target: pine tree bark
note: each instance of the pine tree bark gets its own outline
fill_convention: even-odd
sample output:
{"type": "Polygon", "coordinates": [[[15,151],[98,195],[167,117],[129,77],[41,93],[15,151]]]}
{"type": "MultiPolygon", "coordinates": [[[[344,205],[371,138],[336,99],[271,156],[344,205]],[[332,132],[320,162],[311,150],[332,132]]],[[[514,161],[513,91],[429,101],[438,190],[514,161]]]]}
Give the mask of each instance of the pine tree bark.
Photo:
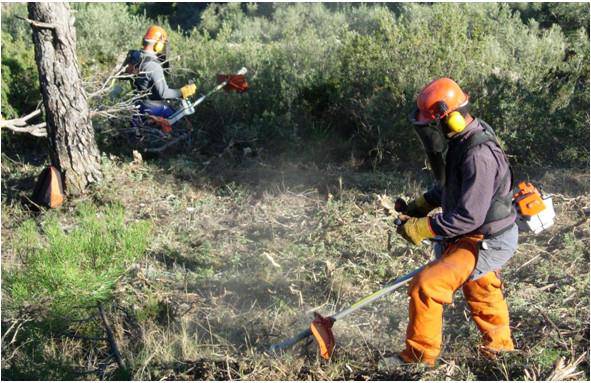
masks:
{"type": "Polygon", "coordinates": [[[28,2],[29,20],[33,30],[33,39],[46,118],[50,157],[52,164],[60,169],[63,175],[67,192],[73,195],[81,194],[90,184],[101,180],[100,157],[94,135],[86,94],[84,90],[76,54],[76,34],[73,17],[70,13],[69,6],[64,3],[52,3],[28,2]]]}

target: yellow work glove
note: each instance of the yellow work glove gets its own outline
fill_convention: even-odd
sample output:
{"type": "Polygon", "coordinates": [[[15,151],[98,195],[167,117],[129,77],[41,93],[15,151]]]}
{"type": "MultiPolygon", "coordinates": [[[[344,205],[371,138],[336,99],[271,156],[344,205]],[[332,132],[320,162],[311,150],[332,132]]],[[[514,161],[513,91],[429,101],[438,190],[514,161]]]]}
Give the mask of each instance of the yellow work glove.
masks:
{"type": "Polygon", "coordinates": [[[429,212],[437,207],[432,205],[425,199],[424,195],[421,196],[410,202],[406,211],[405,214],[412,217],[423,217],[427,216],[429,212]]]}
{"type": "Polygon", "coordinates": [[[423,239],[433,238],[436,236],[431,228],[430,221],[430,217],[415,218],[404,216],[400,216],[400,218],[404,223],[397,228],[397,232],[404,238],[415,245],[419,245],[423,239]]]}
{"type": "Polygon", "coordinates": [[[196,85],[194,84],[190,84],[186,85],[179,89],[182,95],[182,98],[186,99],[195,94],[196,90],[196,85]]]}

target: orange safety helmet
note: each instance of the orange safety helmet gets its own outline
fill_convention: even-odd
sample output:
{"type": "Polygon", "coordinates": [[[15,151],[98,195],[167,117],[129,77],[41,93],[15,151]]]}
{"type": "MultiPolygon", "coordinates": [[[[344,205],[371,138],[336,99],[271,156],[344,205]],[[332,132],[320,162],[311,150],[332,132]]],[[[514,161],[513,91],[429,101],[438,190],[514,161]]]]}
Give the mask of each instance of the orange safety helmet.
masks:
{"type": "Polygon", "coordinates": [[[467,105],[470,97],[464,92],[455,81],[449,78],[441,78],[433,81],[424,87],[417,98],[417,102],[418,112],[416,116],[416,122],[421,124],[428,123],[434,120],[443,118],[462,107],[467,105]]]}
{"type": "Polygon", "coordinates": [[[166,31],[161,27],[156,25],[151,25],[148,29],[146,33],[143,38],[143,44],[146,45],[149,43],[154,43],[154,51],[158,53],[162,51],[166,42],[168,38],[166,31]]]}

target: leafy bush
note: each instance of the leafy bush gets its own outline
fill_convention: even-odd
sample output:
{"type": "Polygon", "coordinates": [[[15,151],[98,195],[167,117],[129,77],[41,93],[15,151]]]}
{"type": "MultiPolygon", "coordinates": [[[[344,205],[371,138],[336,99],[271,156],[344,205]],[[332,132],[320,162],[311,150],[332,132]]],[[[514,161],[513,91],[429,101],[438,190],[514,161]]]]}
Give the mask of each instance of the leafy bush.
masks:
{"type": "Polygon", "coordinates": [[[256,17],[256,9],[244,12],[239,5],[212,5],[202,13],[202,24],[178,50],[193,53],[182,64],[199,73],[201,80],[212,78],[216,70],[232,70],[244,63],[251,69],[253,87],[249,94],[237,98],[217,97],[200,114],[200,122],[213,130],[236,134],[233,125],[249,126],[247,133],[262,141],[279,140],[299,150],[319,138],[345,140],[364,157],[407,161],[422,159],[421,148],[406,119],[419,89],[432,79],[442,76],[453,77],[470,93],[475,114],[493,125],[518,163],[544,165],[550,155],[556,165],[586,165],[588,160],[588,136],[589,42],[584,28],[566,36],[555,23],[544,29],[534,20],[524,23],[519,12],[504,4],[400,4],[393,10],[380,5],[364,6],[343,5],[329,8],[322,4],[275,5],[269,17],[256,17]],[[220,113],[224,113],[224,126],[215,123],[220,113]]]}
{"type": "Polygon", "coordinates": [[[23,4],[3,9],[1,64],[2,72],[1,97],[2,114],[5,119],[15,118],[27,111],[33,110],[41,100],[38,75],[35,60],[30,28],[27,23],[14,17],[17,14],[23,15],[22,11],[27,9],[23,4]]]}
{"type": "Polygon", "coordinates": [[[48,319],[78,319],[89,309],[95,309],[97,305],[111,299],[117,281],[124,275],[127,267],[143,255],[149,243],[150,225],[146,222],[126,223],[124,217],[124,209],[119,206],[112,206],[100,211],[90,204],[83,204],[77,210],[78,221],[76,226],[66,231],[54,217],[50,217],[39,229],[35,221],[31,220],[24,222],[18,232],[18,238],[15,242],[16,250],[25,265],[22,269],[5,271],[3,287],[7,293],[6,307],[10,309],[19,309],[39,305],[43,307],[48,319]]]}
{"type": "MultiPolygon", "coordinates": [[[[113,66],[118,55],[138,46],[148,24],[159,22],[170,30],[169,20],[178,27],[170,32],[173,54],[182,56],[174,62],[169,85],[179,87],[194,77],[202,91],[213,87],[216,73],[234,71],[243,66],[248,66],[251,91],[241,95],[217,95],[201,106],[192,121],[207,133],[210,143],[246,140],[255,140],[276,150],[290,149],[299,153],[310,147],[336,148],[341,159],[353,155],[372,159],[375,165],[383,160],[422,162],[422,149],[406,121],[420,87],[440,76],[453,77],[470,94],[474,113],[488,122],[496,129],[516,163],[542,165],[551,157],[554,165],[587,166],[589,155],[589,55],[588,6],[584,4],[539,4],[461,3],[337,4],[231,4],[148,6],[88,3],[71,5],[75,9],[79,57],[84,75],[88,78],[113,66]],[[191,17],[183,15],[188,9],[195,11],[191,17]],[[199,23],[193,25],[195,15],[200,15],[199,23]]],[[[3,54],[3,110],[19,109],[22,93],[17,92],[12,68],[5,75],[3,54]]],[[[16,23],[8,16],[2,26],[20,52],[24,36],[9,29],[16,23]]],[[[25,86],[34,95],[35,87],[25,86]]]]}
{"type": "Polygon", "coordinates": [[[523,21],[526,23],[531,19],[535,19],[541,25],[546,28],[551,27],[552,24],[558,24],[566,32],[575,32],[582,28],[589,30],[589,23],[590,17],[589,8],[589,4],[584,2],[567,4],[565,3],[543,3],[523,2],[521,3],[510,3],[511,7],[518,10],[523,21]]]}
{"type": "Polygon", "coordinates": [[[76,3],[70,5],[75,19],[77,39],[77,56],[83,72],[83,77],[89,78],[103,71],[112,70],[118,57],[126,54],[128,50],[141,48],[142,38],[149,23],[143,16],[135,16],[129,13],[127,7],[124,3],[76,3]]]}

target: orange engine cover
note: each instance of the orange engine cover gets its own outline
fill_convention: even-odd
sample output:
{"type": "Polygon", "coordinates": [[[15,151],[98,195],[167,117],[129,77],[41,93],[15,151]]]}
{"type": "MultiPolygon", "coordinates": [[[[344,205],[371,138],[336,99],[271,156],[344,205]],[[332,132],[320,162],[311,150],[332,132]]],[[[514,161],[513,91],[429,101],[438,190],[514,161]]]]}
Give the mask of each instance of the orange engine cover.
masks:
{"type": "Polygon", "coordinates": [[[528,182],[520,182],[518,185],[518,192],[514,194],[514,202],[519,212],[522,216],[529,217],[536,215],[545,209],[545,206],[540,193],[535,186],[528,182]]]}
{"type": "Polygon", "coordinates": [[[159,126],[161,128],[162,132],[167,133],[167,134],[172,132],[172,127],[167,119],[162,117],[156,116],[149,116],[155,124],[159,126]]]}

